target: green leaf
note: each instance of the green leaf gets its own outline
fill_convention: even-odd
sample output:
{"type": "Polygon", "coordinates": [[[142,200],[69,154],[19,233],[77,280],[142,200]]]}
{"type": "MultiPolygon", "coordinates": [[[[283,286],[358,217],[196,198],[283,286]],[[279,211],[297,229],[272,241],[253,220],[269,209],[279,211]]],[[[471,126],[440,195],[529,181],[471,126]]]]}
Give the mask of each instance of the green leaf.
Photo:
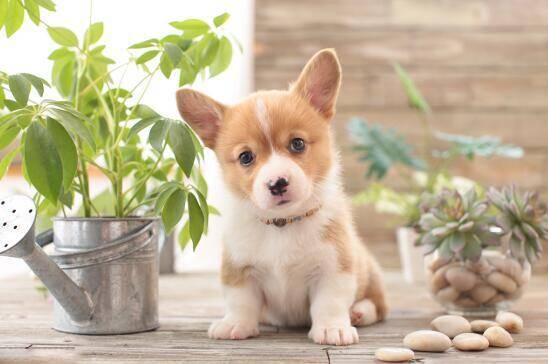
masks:
{"type": "Polygon", "coordinates": [[[217,53],[219,49],[219,41],[213,34],[209,34],[211,35],[206,36],[200,41],[204,43],[202,50],[200,56],[201,65],[204,67],[209,65],[213,62],[216,57],[217,53]]]}
{"type": "Polygon", "coordinates": [[[183,31],[183,37],[186,39],[191,39],[204,34],[210,30],[210,26],[202,20],[198,19],[186,19],[188,20],[171,22],[170,25],[175,28],[183,31]]]}
{"type": "Polygon", "coordinates": [[[204,231],[204,217],[200,206],[196,198],[193,194],[188,194],[188,205],[189,225],[190,234],[193,244],[195,250],[199,242],[204,231]]]}
{"type": "Polygon", "coordinates": [[[128,134],[128,139],[131,139],[133,136],[138,134],[141,130],[145,129],[153,124],[157,122],[162,119],[159,117],[151,117],[149,118],[142,119],[135,123],[131,128],[128,134]]]}
{"type": "Polygon", "coordinates": [[[139,104],[135,106],[134,113],[136,116],[143,119],[155,117],[160,117],[160,115],[150,107],[144,104],[139,104]]]}
{"type": "Polygon", "coordinates": [[[8,0],[0,0],[0,31],[4,25],[8,9],[8,0]]]}
{"type": "Polygon", "coordinates": [[[103,34],[104,28],[104,27],[102,22],[98,22],[90,25],[90,26],[86,31],[84,37],[84,48],[88,48],[90,44],[91,45],[99,41],[103,34]]]}
{"type": "Polygon", "coordinates": [[[165,43],[164,45],[164,49],[170,60],[173,66],[176,67],[180,64],[179,63],[183,57],[183,53],[181,49],[176,45],[172,43],[165,43]]]}
{"type": "Polygon", "coordinates": [[[34,0],[25,0],[24,3],[27,13],[32,22],[36,24],[37,25],[39,25],[40,21],[40,10],[37,4],[34,0]]]}
{"type": "Polygon", "coordinates": [[[48,32],[53,41],[58,44],[63,46],[74,47],[78,47],[78,40],[76,35],[70,30],[66,28],[60,27],[49,27],[48,32]]]}
{"type": "Polygon", "coordinates": [[[217,16],[213,19],[213,22],[216,27],[218,27],[222,25],[230,18],[230,14],[225,12],[226,13],[221,14],[217,16]]]}
{"type": "Polygon", "coordinates": [[[28,175],[32,184],[38,191],[41,194],[51,202],[56,203],[59,197],[62,187],[63,177],[63,169],[61,160],[54,141],[51,136],[45,128],[36,121],[28,127],[25,145],[25,155],[24,159],[28,175]]]}
{"type": "Polygon", "coordinates": [[[210,76],[213,77],[219,74],[227,69],[231,62],[232,58],[232,45],[227,37],[223,36],[220,41],[218,51],[215,58],[211,64],[209,68],[210,72],[210,76]]]}
{"type": "Polygon", "coordinates": [[[194,147],[198,155],[203,159],[204,157],[204,149],[201,143],[196,134],[188,124],[185,125],[189,131],[191,137],[193,141],[194,147]]]}
{"type": "Polygon", "coordinates": [[[220,216],[221,214],[219,210],[213,206],[211,205],[209,205],[209,214],[212,215],[220,216]]]}
{"type": "Polygon", "coordinates": [[[72,139],[62,125],[53,119],[48,118],[47,123],[47,128],[54,142],[62,162],[63,176],[63,187],[65,191],[69,190],[76,173],[78,161],[78,157],[76,147],[72,139]]]}
{"type": "Polygon", "coordinates": [[[151,50],[144,53],[136,59],[136,64],[142,64],[147,62],[151,60],[157,56],[160,52],[159,50],[151,50]]]}
{"type": "Polygon", "coordinates": [[[409,102],[410,106],[419,110],[424,113],[429,113],[431,110],[428,104],[414,83],[414,82],[407,72],[397,63],[393,66],[403,86],[409,102]]]}
{"type": "Polygon", "coordinates": [[[168,56],[164,53],[161,57],[160,62],[160,69],[163,75],[167,78],[169,78],[173,69],[173,66],[168,56]]]}
{"type": "Polygon", "coordinates": [[[66,57],[55,61],[52,70],[52,82],[62,96],[69,97],[72,92],[75,69],[76,62],[73,57],[66,57]]]}
{"type": "Polygon", "coordinates": [[[177,122],[172,125],[169,135],[169,144],[175,156],[177,163],[182,169],[186,176],[190,177],[196,156],[195,148],[189,131],[184,124],[177,122]]]}
{"type": "Polygon", "coordinates": [[[0,161],[0,180],[4,177],[8,170],[10,165],[14,158],[20,151],[21,147],[19,147],[6,154],[0,161]]]}
{"type": "Polygon", "coordinates": [[[154,210],[156,216],[157,214],[157,216],[161,214],[164,208],[165,204],[167,200],[174,191],[180,187],[175,183],[168,183],[163,185],[164,186],[164,190],[163,190],[159,193],[155,203],[154,210]]]}
{"type": "Polygon", "coordinates": [[[18,30],[19,30],[23,23],[24,19],[24,9],[20,1],[21,0],[9,0],[4,26],[5,26],[6,34],[8,38],[12,35],[18,30]]]}
{"type": "Polygon", "coordinates": [[[50,0],[34,0],[39,6],[44,8],[47,10],[51,11],[55,11],[55,4],[50,0]]]}
{"type": "Polygon", "coordinates": [[[196,78],[197,74],[196,70],[195,69],[191,64],[187,57],[183,57],[180,62],[179,65],[180,72],[179,81],[179,87],[181,87],[188,84],[192,84],[196,78]]]}
{"type": "Polygon", "coordinates": [[[0,110],[4,108],[5,106],[5,95],[4,91],[2,87],[0,87],[0,110]]]}
{"type": "Polygon", "coordinates": [[[14,75],[9,75],[9,88],[15,99],[20,106],[26,106],[28,101],[31,88],[31,83],[24,76],[20,74],[14,75]]]}
{"type": "Polygon", "coordinates": [[[49,55],[48,59],[51,60],[56,60],[71,56],[74,57],[74,52],[65,47],[62,47],[55,50],[49,55]]]}
{"type": "Polygon", "coordinates": [[[208,229],[209,213],[209,207],[206,199],[204,194],[202,194],[200,190],[195,189],[196,195],[198,199],[204,220],[204,231],[206,231],[206,233],[208,229]]]}
{"type": "Polygon", "coordinates": [[[158,44],[160,40],[153,38],[137,43],[136,43],[130,46],[129,49],[139,49],[151,47],[158,44]]]}
{"type": "Polygon", "coordinates": [[[370,125],[361,119],[353,118],[348,125],[348,130],[352,139],[356,144],[354,148],[357,151],[362,153],[360,160],[370,164],[367,173],[367,177],[374,177],[378,179],[382,179],[394,165],[402,164],[415,170],[425,170],[427,166],[425,162],[414,155],[412,147],[405,141],[403,137],[392,130],[386,130],[377,125],[370,125]]]}
{"type": "Polygon", "coordinates": [[[12,143],[18,135],[21,130],[18,126],[13,126],[15,127],[10,128],[6,131],[1,133],[0,136],[0,150],[4,149],[6,147],[12,143]]]}
{"type": "Polygon", "coordinates": [[[179,245],[182,252],[186,247],[189,241],[191,240],[189,226],[189,220],[187,220],[184,225],[179,234],[178,241],[179,239],[179,245]]]}
{"type": "Polygon", "coordinates": [[[69,131],[83,139],[91,148],[95,150],[96,146],[93,136],[91,132],[88,128],[83,121],[85,117],[82,114],[82,118],[78,118],[72,113],[60,109],[50,108],[49,107],[48,111],[51,117],[52,117],[63,125],[65,129],[69,130],[69,131]]]}
{"type": "Polygon", "coordinates": [[[166,139],[172,125],[171,121],[164,119],[159,120],[161,121],[156,122],[150,131],[149,136],[149,142],[153,148],[159,152],[161,152],[163,148],[166,139]]]}
{"type": "Polygon", "coordinates": [[[27,73],[21,73],[21,75],[27,79],[32,85],[36,90],[40,96],[43,96],[44,90],[44,85],[47,85],[49,88],[49,83],[45,80],[41,78],[31,74],[27,73]]]}
{"type": "Polygon", "coordinates": [[[180,189],[176,189],[173,193],[172,192],[166,202],[162,212],[162,218],[166,234],[170,234],[173,230],[182,217],[184,213],[185,209],[186,197],[186,192],[180,189]]]}

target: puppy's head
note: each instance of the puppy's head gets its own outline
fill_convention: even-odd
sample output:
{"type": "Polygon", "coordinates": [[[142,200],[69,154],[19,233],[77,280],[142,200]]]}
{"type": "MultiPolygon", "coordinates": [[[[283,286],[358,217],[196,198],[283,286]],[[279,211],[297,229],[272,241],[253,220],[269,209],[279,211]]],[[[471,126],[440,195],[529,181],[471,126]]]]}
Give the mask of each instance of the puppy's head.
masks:
{"type": "Polygon", "coordinates": [[[206,145],[214,150],[219,160],[225,178],[232,191],[242,198],[250,200],[261,211],[283,214],[298,211],[299,207],[312,198],[317,185],[326,177],[332,164],[333,152],[331,145],[330,121],[334,113],[341,77],[340,66],[334,50],[321,50],[309,61],[296,82],[286,91],[262,91],[254,94],[235,106],[226,106],[196,91],[181,88],[177,93],[178,111],[199,135],[206,145]]]}

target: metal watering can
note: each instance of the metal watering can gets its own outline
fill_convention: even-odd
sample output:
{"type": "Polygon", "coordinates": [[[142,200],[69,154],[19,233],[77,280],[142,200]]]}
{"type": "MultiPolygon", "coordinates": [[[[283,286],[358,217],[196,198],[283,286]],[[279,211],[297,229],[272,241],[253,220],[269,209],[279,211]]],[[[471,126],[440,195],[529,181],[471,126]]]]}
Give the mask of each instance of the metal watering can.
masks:
{"type": "Polygon", "coordinates": [[[164,238],[159,218],[54,218],[54,235],[50,233],[35,242],[34,228],[37,210],[33,200],[23,195],[0,199],[0,256],[22,258],[48,289],[55,299],[54,330],[71,333],[99,335],[135,333],[158,328],[158,310],[159,240],[164,238]],[[57,254],[49,256],[40,248],[53,240],[57,254]]]}

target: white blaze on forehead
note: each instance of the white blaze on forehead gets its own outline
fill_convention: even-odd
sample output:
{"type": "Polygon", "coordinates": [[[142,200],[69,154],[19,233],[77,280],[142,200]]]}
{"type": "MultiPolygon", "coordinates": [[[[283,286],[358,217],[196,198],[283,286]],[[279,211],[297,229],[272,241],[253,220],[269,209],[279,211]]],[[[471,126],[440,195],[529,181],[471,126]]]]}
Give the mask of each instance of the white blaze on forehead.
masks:
{"type": "Polygon", "coordinates": [[[258,122],[261,129],[267,138],[270,140],[270,128],[267,109],[263,99],[259,98],[256,101],[255,109],[258,122]]]}

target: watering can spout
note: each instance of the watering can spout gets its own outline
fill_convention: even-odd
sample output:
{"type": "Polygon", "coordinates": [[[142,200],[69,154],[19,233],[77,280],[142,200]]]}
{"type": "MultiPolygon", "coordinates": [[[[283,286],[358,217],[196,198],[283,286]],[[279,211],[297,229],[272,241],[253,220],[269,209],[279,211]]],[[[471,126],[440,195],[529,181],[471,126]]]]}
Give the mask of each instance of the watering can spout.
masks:
{"type": "Polygon", "coordinates": [[[33,200],[25,196],[18,195],[0,200],[0,256],[22,258],[48,289],[57,301],[75,322],[84,322],[90,320],[93,314],[93,303],[87,292],[76,284],[35,242],[34,227],[36,215],[36,208],[33,200]]]}

